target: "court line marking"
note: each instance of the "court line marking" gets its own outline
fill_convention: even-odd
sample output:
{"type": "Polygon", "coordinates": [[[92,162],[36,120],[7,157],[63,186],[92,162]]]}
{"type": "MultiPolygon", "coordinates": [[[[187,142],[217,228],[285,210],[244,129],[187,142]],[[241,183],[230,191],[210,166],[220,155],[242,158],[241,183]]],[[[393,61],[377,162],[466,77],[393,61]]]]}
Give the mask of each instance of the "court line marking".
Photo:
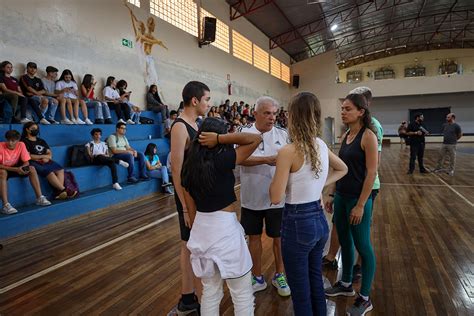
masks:
{"type": "MultiPolygon", "coordinates": [[[[0,294],[5,293],[13,289],[45,275],[61,268],[80,259],[114,244],[118,242],[133,236],[148,229],[172,218],[178,215],[177,211],[172,213],[166,216],[144,226],[138,228],[116,238],[83,252],[45,269],[31,275],[7,286],[0,288],[0,294]]],[[[240,188],[240,184],[234,186],[234,190],[240,188]]]]}
{"type": "Polygon", "coordinates": [[[472,207],[474,207],[474,203],[473,203],[470,201],[446,182],[438,175],[435,176],[444,184],[453,192],[457,195],[469,205],[472,207]]]}
{"type": "MultiPolygon", "coordinates": [[[[381,185],[396,186],[409,186],[428,187],[444,187],[447,185],[443,184],[419,184],[401,183],[381,183],[381,185]]],[[[452,185],[452,187],[465,188],[474,188],[474,185],[452,185]]]]}

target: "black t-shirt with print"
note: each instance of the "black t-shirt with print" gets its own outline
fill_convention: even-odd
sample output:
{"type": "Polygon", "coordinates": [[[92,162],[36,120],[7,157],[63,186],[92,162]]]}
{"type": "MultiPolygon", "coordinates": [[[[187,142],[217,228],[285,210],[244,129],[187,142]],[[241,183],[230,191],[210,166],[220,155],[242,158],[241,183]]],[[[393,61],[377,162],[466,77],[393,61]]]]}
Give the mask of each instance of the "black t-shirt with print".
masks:
{"type": "Polygon", "coordinates": [[[42,81],[41,79],[37,77],[31,78],[26,74],[21,77],[20,87],[21,86],[23,93],[29,96],[31,94],[27,89],[27,87],[30,87],[37,91],[39,91],[44,90],[44,86],[42,81]]]}
{"type": "Polygon", "coordinates": [[[47,150],[50,148],[46,142],[46,141],[38,137],[36,141],[32,141],[26,138],[22,140],[24,142],[29,153],[33,155],[43,155],[47,154],[47,150]]]}

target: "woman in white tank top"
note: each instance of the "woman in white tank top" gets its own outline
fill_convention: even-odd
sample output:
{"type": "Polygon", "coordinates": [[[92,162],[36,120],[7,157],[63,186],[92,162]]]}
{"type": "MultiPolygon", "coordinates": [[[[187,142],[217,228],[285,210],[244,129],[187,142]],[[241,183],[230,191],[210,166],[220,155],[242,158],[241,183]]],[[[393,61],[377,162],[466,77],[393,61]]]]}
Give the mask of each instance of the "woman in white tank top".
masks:
{"type": "Polygon", "coordinates": [[[347,173],[347,166],[335,155],[330,151],[325,143],[318,137],[321,133],[321,109],[319,101],[313,93],[303,92],[293,97],[289,105],[289,136],[292,143],[285,146],[279,151],[276,166],[276,171],[270,189],[271,203],[276,204],[286,197],[286,202],[283,216],[281,238],[283,259],[289,285],[292,290],[292,299],[295,316],[326,315],[326,303],[321,272],[322,264],[322,252],[328,237],[328,225],[322,210],[320,198],[324,186],[335,182],[347,173]]]}

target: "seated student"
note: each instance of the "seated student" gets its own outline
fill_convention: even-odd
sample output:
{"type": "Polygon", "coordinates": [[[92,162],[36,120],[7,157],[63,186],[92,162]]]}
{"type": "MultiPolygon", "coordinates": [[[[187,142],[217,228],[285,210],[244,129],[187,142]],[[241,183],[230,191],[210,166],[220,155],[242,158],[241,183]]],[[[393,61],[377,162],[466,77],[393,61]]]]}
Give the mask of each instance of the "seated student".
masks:
{"type": "Polygon", "coordinates": [[[40,123],[48,125],[49,124],[59,124],[59,122],[55,121],[54,118],[58,105],[58,101],[54,102],[49,100],[46,96],[46,91],[43,84],[42,80],[36,76],[37,71],[37,67],[36,63],[32,62],[27,63],[26,73],[21,77],[20,81],[20,85],[25,96],[27,96],[30,105],[40,119],[40,123]],[[45,116],[49,108],[49,114],[47,118],[45,116]]]}
{"type": "Polygon", "coordinates": [[[111,117],[110,110],[106,102],[102,102],[94,97],[94,90],[97,83],[94,78],[91,74],[86,74],[82,80],[81,89],[81,93],[87,106],[94,107],[95,111],[95,124],[103,124],[104,122],[107,124],[113,124],[111,117]]]}
{"type": "Polygon", "coordinates": [[[9,202],[8,197],[7,180],[11,177],[28,177],[35,193],[36,197],[36,205],[45,206],[52,204],[42,194],[37,173],[34,167],[29,165],[30,156],[24,143],[19,141],[20,139],[20,133],[15,130],[8,130],[5,135],[6,142],[0,142],[0,193],[3,204],[2,213],[7,214],[13,214],[18,212],[9,202]]]}
{"type": "Polygon", "coordinates": [[[128,163],[115,157],[110,157],[111,152],[110,154],[107,144],[101,140],[102,130],[98,128],[93,128],[90,133],[93,139],[93,140],[85,145],[87,149],[87,153],[90,157],[92,164],[97,165],[105,165],[109,167],[111,171],[113,186],[114,190],[122,190],[122,188],[118,182],[117,170],[115,164],[117,163],[126,168],[130,167],[128,163]]]}
{"type": "Polygon", "coordinates": [[[72,73],[69,69],[64,69],[59,79],[56,83],[55,92],[58,94],[62,94],[66,101],[68,107],[73,107],[73,112],[72,123],[77,124],[83,125],[84,124],[93,125],[92,121],[89,120],[87,107],[84,101],[78,98],[78,88],[72,73]],[[85,119],[84,121],[79,118],[79,105],[81,108],[81,110],[85,119]]]}
{"type": "Polygon", "coordinates": [[[165,122],[165,129],[164,136],[168,138],[170,138],[171,134],[171,127],[178,115],[178,112],[174,110],[173,110],[171,111],[170,112],[170,116],[165,122]]]}
{"type": "Polygon", "coordinates": [[[151,143],[147,145],[144,155],[145,155],[145,160],[148,173],[148,176],[152,178],[162,178],[162,188],[165,193],[173,194],[173,192],[170,188],[172,185],[169,180],[168,170],[167,166],[161,164],[159,157],[157,154],[157,148],[156,144],[151,143]]]}
{"type": "MultiPolygon", "coordinates": [[[[43,85],[46,92],[44,94],[48,100],[50,104],[52,103],[57,105],[59,104],[60,111],[61,115],[61,124],[70,125],[74,123],[66,117],[66,100],[63,95],[55,93],[56,80],[58,71],[58,69],[52,66],[46,66],[46,76],[42,80],[43,85]]],[[[72,106],[69,102],[68,107],[68,111],[72,119],[73,117],[73,113],[72,106]]]]}
{"type": "Polygon", "coordinates": [[[140,117],[141,111],[139,107],[130,102],[131,91],[126,91],[128,85],[126,81],[122,79],[118,81],[117,86],[116,86],[118,91],[121,98],[123,98],[124,102],[129,105],[131,113],[131,120],[136,124],[141,124],[140,121],[140,117]]]}
{"type": "Polygon", "coordinates": [[[129,143],[125,135],[126,133],[126,125],[123,121],[116,124],[116,133],[110,135],[107,139],[107,144],[111,152],[115,158],[125,161],[129,164],[128,169],[128,183],[135,183],[139,181],[133,176],[134,162],[134,158],[137,158],[139,163],[139,178],[142,180],[149,180],[149,178],[146,174],[146,170],[145,159],[143,153],[137,151],[130,147],[129,143]]]}
{"type": "Polygon", "coordinates": [[[3,61],[0,65],[0,90],[3,94],[5,99],[9,102],[13,109],[13,116],[16,116],[16,111],[19,105],[21,115],[20,120],[21,123],[25,123],[31,121],[31,120],[26,117],[27,107],[27,98],[23,94],[19,86],[18,80],[11,75],[13,71],[13,65],[8,61],[3,61]]]}
{"type": "Polygon", "coordinates": [[[147,110],[152,111],[155,113],[161,113],[163,122],[168,118],[169,118],[170,114],[167,105],[163,104],[160,97],[159,98],[158,90],[157,86],[153,84],[154,85],[151,85],[146,96],[147,106],[147,110]]]}
{"type": "Polygon", "coordinates": [[[30,165],[34,167],[38,175],[47,179],[49,184],[55,189],[55,199],[61,199],[72,198],[77,195],[77,191],[69,191],[64,185],[64,168],[56,162],[52,160],[52,153],[49,146],[46,141],[38,137],[39,133],[39,126],[34,122],[29,122],[23,125],[23,129],[21,137],[21,141],[24,142],[31,158],[30,165]]]}
{"type": "Polygon", "coordinates": [[[0,90],[0,116],[2,120],[0,121],[4,124],[10,124],[12,120],[13,114],[13,109],[12,107],[0,90]]]}
{"type": "Polygon", "coordinates": [[[113,107],[116,113],[119,123],[134,124],[134,123],[130,118],[130,108],[126,102],[125,104],[125,97],[120,96],[116,89],[117,82],[113,76],[109,76],[106,81],[106,85],[103,90],[103,94],[106,101],[109,107],[113,107]]]}

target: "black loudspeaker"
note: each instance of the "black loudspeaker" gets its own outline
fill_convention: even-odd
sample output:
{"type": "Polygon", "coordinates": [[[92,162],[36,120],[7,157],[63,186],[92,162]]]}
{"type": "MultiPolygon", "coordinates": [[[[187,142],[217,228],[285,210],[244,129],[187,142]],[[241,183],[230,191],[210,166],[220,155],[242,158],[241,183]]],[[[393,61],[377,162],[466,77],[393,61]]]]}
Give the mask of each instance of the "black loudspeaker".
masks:
{"type": "Polygon", "coordinates": [[[292,86],[296,88],[300,88],[299,87],[300,76],[298,75],[293,75],[293,81],[292,86]]]}
{"type": "Polygon", "coordinates": [[[215,41],[216,29],[216,18],[210,17],[205,17],[204,19],[203,32],[203,36],[202,41],[210,43],[215,41]]]}

